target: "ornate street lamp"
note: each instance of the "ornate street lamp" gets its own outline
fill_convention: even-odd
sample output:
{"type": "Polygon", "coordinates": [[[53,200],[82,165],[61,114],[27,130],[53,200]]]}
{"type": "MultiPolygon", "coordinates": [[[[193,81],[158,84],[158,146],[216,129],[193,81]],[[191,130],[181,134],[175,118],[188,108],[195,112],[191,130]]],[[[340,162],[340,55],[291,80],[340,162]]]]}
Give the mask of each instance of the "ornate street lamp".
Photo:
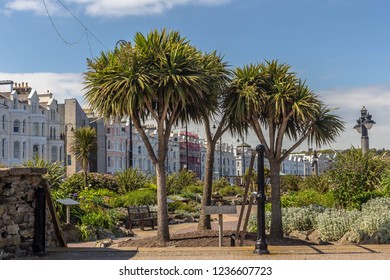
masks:
{"type": "MultiPolygon", "coordinates": [[[[245,149],[246,148],[250,148],[252,147],[248,144],[244,142],[244,139],[242,139],[242,143],[241,144],[237,146],[237,151],[238,153],[238,148],[242,148],[242,158],[241,156],[242,162],[242,166],[243,170],[242,171],[242,175],[240,176],[243,176],[245,175],[246,167],[245,149]]],[[[237,139],[238,144],[240,141],[240,139],[237,139]]],[[[243,178],[245,177],[241,177],[243,178]]]]}
{"type": "Polygon", "coordinates": [[[362,153],[364,154],[369,151],[369,143],[368,130],[371,129],[375,122],[371,119],[372,117],[368,112],[366,108],[363,106],[361,110],[361,115],[359,119],[358,118],[357,123],[354,127],[361,135],[361,141],[362,153]]]}

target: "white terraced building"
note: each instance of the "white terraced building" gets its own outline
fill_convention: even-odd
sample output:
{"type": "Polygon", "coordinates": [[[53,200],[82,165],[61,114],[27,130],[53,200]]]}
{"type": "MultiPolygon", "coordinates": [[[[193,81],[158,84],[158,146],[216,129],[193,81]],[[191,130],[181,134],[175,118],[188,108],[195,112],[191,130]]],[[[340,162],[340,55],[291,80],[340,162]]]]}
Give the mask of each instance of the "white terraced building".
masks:
{"type": "Polygon", "coordinates": [[[4,166],[15,166],[20,165],[24,162],[38,157],[50,162],[59,161],[63,159],[64,147],[64,142],[60,137],[61,124],[59,120],[58,104],[51,93],[39,94],[26,83],[17,84],[12,81],[0,81],[0,163],[4,166]]]}

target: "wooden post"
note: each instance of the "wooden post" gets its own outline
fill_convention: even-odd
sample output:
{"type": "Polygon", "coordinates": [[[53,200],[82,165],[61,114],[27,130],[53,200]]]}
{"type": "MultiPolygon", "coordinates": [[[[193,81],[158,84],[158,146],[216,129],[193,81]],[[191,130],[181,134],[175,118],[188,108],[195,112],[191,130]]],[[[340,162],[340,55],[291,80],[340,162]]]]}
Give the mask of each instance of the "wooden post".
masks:
{"type": "Polygon", "coordinates": [[[223,214],[219,214],[218,216],[219,228],[219,247],[222,247],[223,245],[223,214]]]}

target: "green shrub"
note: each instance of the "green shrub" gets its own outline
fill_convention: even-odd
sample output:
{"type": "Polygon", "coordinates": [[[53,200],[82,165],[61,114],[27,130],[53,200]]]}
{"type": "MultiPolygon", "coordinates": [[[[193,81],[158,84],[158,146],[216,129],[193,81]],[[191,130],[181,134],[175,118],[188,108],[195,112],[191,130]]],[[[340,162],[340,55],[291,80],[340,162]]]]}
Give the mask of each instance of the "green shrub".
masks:
{"type": "Polygon", "coordinates": [[[305,231],[310,230],[316,228],[318,214],[325,211],[325,207],[315,206],[312,206],[305,207],[299,207],[282,208],[282,217],[283,229],[285,233],[289,233],[294,230],[305,231]]]}
{"type": "Polygon", "coordinates": [[[228,180],[226,179],[228,178],[223,177],[218,180],[214,181],[213,180],[212,187],[212,191],[214,192],[218,192],[223,188],[230,186],[230,184],[228,180]]]}
{"type": "MultiPolygon", "coordinates": [[[[89,189],[107,189],[113,191],[118,192],[118,186],[115,179],[112,175],[108,174],[94,173],[89,173],[88,176],[89,189]]],[[[84,174],[76,173],[69,177],[61,184],[60,188],[69,194],[77,193],[84,189],[84,174]]]]}
{"type": "Polygon", "coordinates": [[[389,229],[390,219],[390,198],[384,197],[380,198],[370,199],[368,202],[362,205],[362,209],[358,218],[353,225],[353,229],[358,230],[362,232],[367,235],[370,235],[377,231],[382,230],[380,231],[385,231],[389,229]]]}
{"type": "Polygon", "coordinates": [[[86,213],[83,215],[79,217],[82,225],[87,225],[91,226],[95,228],[102,228],[111,230],[115,228],[116,223],[119,218],[119,215],[117,211],[113,210],[101,210],[99,211],[86,213]]]}
{"type": "Polygon", "coordinates": [[[195,173],[194,173],[190,170],[182,170],[178,172],[170,175],[169,176],[168,174],[166,186],[167,184],[167,191],[169,195],[172,194],[178,194],[180,193],[189,186],[194,185],[198,182],[198,180],[195,173]]]}
{"type": "Polygon", "coordinates": [[[340,210],[330,209],[326,209],[323,213],[319,214],[317,218],[317,228],[319,232],[321,239],[325,241],[336,241],[340,239],[346,232],[350,230],[352,226],[355,222],[360,214],[359,211],[354,210],[352,211],[340,210]]]}
{"type": "MultiPolygon", "coordinates": [[[[251,215],[248,221],[248,224],[247,231],[252,233],[256,233],[257,231],[257,215],[251,215]]],[[[265,222],[266,230],[270,230],[271,220],[271,213],[270,211],[266,211],[265,214],[265,222]]]]}
{"type": "Polygon", "coordinates": [[[119,193],[123,193],[147,187],[150,180],[149,179],[143,172],[137,169],[126,169],[126,170],[119,172],[118,171],[115,175],[119,189],[119,193]]]}
{"type": "Polygon", "coordinates": [[[304,177],[304,178],[299,184],[299,189],[305,190],[309,189],[314,190],[322,194],[327,193],[331,188],[331,184],[329,178],[327,174],[322,174],[318,176],[310,176],[304,177]]]}
{"type": "Polygon", "coordinates": [[[203,192],[203,186],[201,185],[192,185],[188,186],[185,190],[186,192],[190,192],[196,194],[202,194],[203,192]]]}
{"type": "Polygon", "coordinates": [[[139,189],[119,196],[111,200],[111,204],[115,206],[116,207],[139,206],[146,205],[153,205],[157,204],[157,196],[156,191],[152,189],[147,188],[145,189],[139,189]]]}
{"type": "Polygon", "coordinates": [[[380,156],[374,155],[370,153],[362,154],[361,149],[350,148],[352,149],[338,155],[332,169],[329,173],[329,175],[333,185],[333,190],[335,197],[337,203],[344,208],[353,209],[351,208],[359,209],[361,205],[371,198],[377,196],[383,174],[385,174],[389,166],[388,160],[386,160],[380,156]]]}
{"type": "Polygon", "coordinates": [[[292,175],[283,175],[285,176],[281,176],[281,192],[283,193],[291,191],[297,191],[299,190],[299,186],[302,181],[302,179],[300,176],[292,175]]]}
{"type": "Polygon", "coordinates": [[[234,186],[227,186],[225,187],[224,187],[219,190],[219,194],[222,196],[233,196],[239,194],[243,195],[243,191],[240,187],[234,186]]]}
{"type": "Polygon", "coordinates": [[[299,207],[313,205],[319,205],[325,207],[333,207],[335,203],[335,200],[332,192],[328,192],[323,194],[311,189],[303,190],[297,192],[293,192],[283,195],[281,198],[282,207],[286,208],[287,207],[299,207]]]}

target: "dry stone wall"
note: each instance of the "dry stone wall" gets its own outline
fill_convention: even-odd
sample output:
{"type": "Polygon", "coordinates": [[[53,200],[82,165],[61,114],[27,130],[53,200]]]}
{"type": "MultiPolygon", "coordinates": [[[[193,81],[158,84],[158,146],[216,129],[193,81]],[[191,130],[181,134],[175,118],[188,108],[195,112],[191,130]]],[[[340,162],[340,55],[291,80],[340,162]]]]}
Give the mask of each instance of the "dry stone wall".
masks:
{"type": "MultiPolygon", "coordinates": [[[[46,172],[46,169],[38,168],[2,168],[0,171],[0,259],[9,259],[23,257],[33,254],[35,219],[36,190],[42,186],[43,180],[43,176],[46,172]]],[[[56,241],[51,214],[46,206],[46,247],[51,246],[56,246],[56,241]]]]}

